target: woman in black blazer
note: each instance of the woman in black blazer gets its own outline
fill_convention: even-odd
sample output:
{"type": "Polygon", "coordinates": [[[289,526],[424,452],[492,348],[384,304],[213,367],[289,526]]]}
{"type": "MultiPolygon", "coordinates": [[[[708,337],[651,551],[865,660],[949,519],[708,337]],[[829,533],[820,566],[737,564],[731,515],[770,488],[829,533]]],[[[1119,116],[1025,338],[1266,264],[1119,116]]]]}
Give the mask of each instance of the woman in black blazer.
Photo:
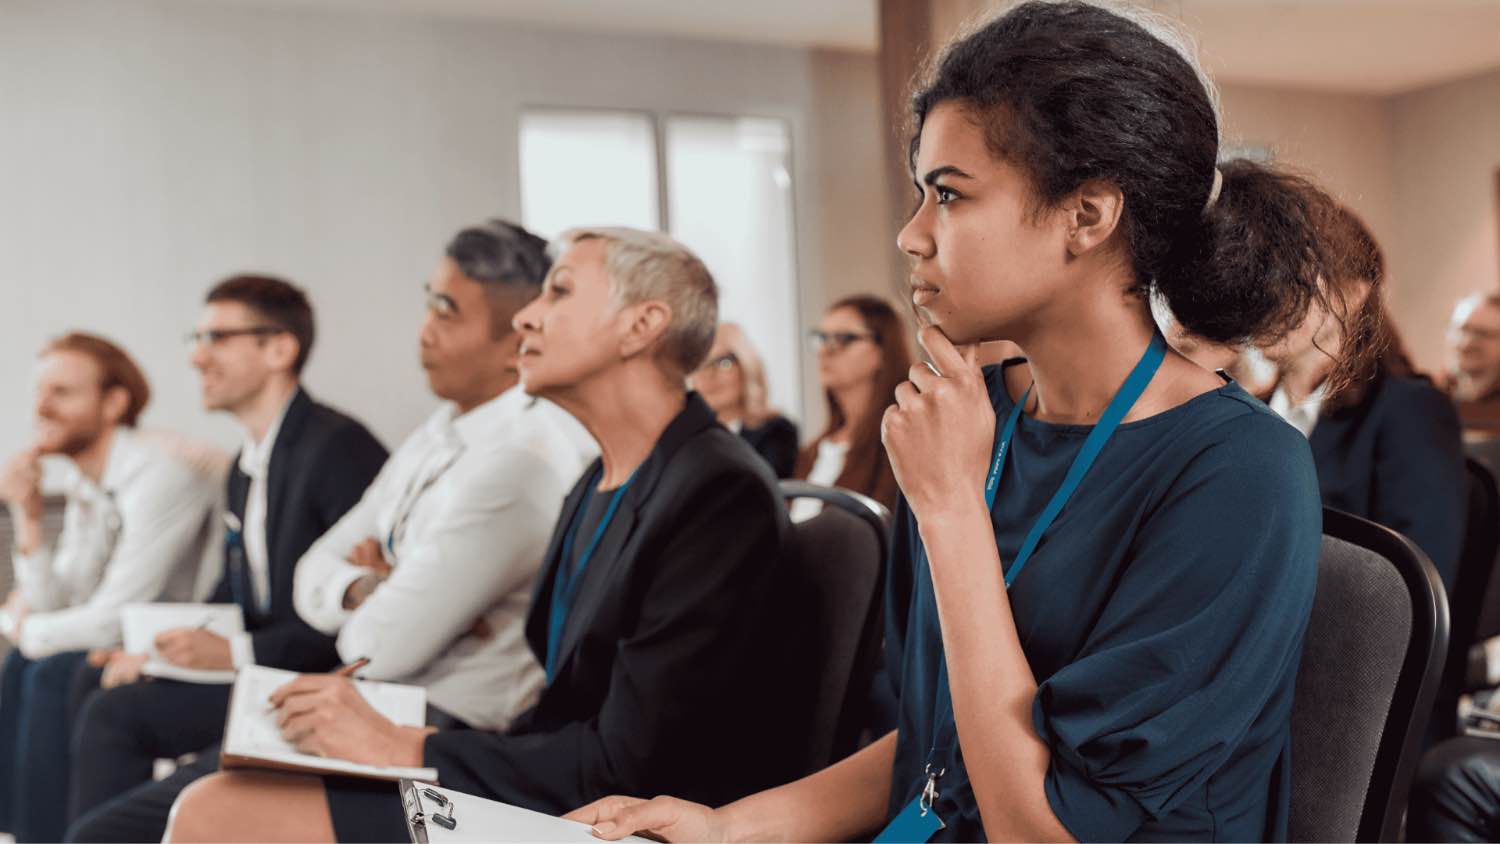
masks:
{"type": "Polygon", "coordinates": [[[742,329],[736,323],[720,323],[707,359],[692,376],[692,384],[716,415],[721,424],[740,435],[772,468],[778,479],[792,477],[798,454],[798,428],[792,421],[768,407],[768,390],[764,364],[742,329]]]}
{"type": "Polygon", "coordinates": [[[1374,237],[1354,213],[1343,207],[1329,224],[1339,276],[1324,280],[1352,314],[1357,312],[1356,329],[1346,339],[1327,315],[1315,308],[1299,330],[1286,341],[1266,350],[1281,372],[1267,399],[1271,407],[1309,437],[1325,505],[1366,518],[1406,535],[1430,557],[1448,589],[1453,587],[1465,527],[1467,491],[1459,418],[1450,399],[1414,369],[1381,302],[1384,260],[1374,237]],[[1342,349],[1378,348],[1380,353],[1359,369],[1338,368],[1333,364],[1342,349]]]}
{"type": "MultiPolygon", "coordinates": [[[[399,727],[374,712],[345,678],[327,675],[305,704],[282,706],[284,736],[306,752],[370,763],[435,767],[444,786],[555,815],[611,793],[684,793],[718,805],[795,774],[809,735],[780,708],[812,694],[784,677],[780,629],[768,615],[789,528],[772,473],[745,442],[719,425],[706,402],[683,386],[709,350],[716,321],[717,288],[700,260],[665,235],[622,229],[569,231],[540,297],[517,313],[522,381],[528,393],[552,400],[576,416],[599,441],[602,456],[571,491],[547,551],[524,632],[548,679],[539,701],[504,733],[399,727]]],[[[177,800],[170,840],[404,841],[405,821],[395,784],[370,780],[222,773],[201,781],[177,800]]]]}

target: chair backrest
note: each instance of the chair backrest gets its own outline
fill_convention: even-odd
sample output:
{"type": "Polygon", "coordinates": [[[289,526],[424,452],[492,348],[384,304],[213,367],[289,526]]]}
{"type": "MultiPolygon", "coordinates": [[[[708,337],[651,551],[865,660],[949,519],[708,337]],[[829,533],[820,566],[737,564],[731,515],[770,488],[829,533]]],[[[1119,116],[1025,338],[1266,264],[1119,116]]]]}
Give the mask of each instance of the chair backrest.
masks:
{"type": "MultiPolygon", "coordinates": [[[[1500,634],[1500,577],[1490,576],[1488,580],[1480,605],[1473,635],[1473,641],[1481,641],[1500,634]]],[[[1500,478],[1500,439],[1484,439],[1465,442],[1464,449],[1468,457],[1487,469],[1492,479],[1500,478]]],[[[1496,558],[1491,561],[1492,567],[1500,570],[1500,549],[1496,549],[1496,558]]],[[[1490,520],[1500,522],[1500,504],[1493,512],[1490,520]]],[[[1466,562],[1468,548],[1465,547],[1465,558],[1466,562]]],[[[1471,532],[1475,526],[1471,523],[1469,528],[1471,532]]]]}
{"type": "Polygon", "coordinates": [[[1448,632],[1448,609],[1441,581],[1429,560],[1413,543],[1394,531],[1342,512],[1324,508],[1324,549],[1320,559],[1317,589],[1296,686],[1292,715],[1292,763],[1290,841],[1398,841],[1408,792],[1443,668],[1448,632]]]}
{"type": "Polygon", "coordinates": [[[1484,464],[1471,457],[1465,460],[1468,477],[1468,509],[1464,541],[1453,586],[1448,595],[1450,608],[1450,631],[1448,651],[1434,719],[1441,738],[1452,735],[1456,730],[1454,713],[1458,698],[1463,691],[1468,665],[1468,650],[1478,639],[1479,629],[1500,545],[1500,494],[1493,474],[1484,464]]]}
{"type": "MultiPolygon", "coordinates": [[[[8,505],[0,504],[0,601],[7,597],[15,584],[12,554],[15,543],[15,532],[8,505]]],[[[49,495],[44,498],[42,527],[43,541],[49,543],[54,542],[61,532],[66,500],[60,495],[49,495]]],[[[0,637],[0,657],[4,657],[12,646],[8,640],[0,637]]]]}
{"type": "Polygon", "coordinates": [[[819,770],[857,749],[867,695],[880,654],[882,627],[882,589],[885,560],[890,538],[889,514],[881,504],[850,491],[813,485],[799,481],[782,481],[781,490],[787,500],[804,497],[815,498],[826,504],[818,516],[793,526],[797,605],[804,618],[797,653],[799,665],[813,674],[808,683],[817,693],[804,772],[819,770]]]}

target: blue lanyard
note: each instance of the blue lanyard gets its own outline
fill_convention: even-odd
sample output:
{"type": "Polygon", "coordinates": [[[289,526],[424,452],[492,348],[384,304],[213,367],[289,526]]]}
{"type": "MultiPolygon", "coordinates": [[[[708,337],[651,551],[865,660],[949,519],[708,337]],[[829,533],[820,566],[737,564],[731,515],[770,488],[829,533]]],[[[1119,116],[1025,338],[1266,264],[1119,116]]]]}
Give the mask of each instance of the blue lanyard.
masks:
{"type": "Polygon", "coordinates": [[[582,581],[582,577],[589,562],[606,532],[626,491],[634,479],[634,473],[614,493],[605,512],[575,567],[570,564],[571,551],[580,525],[592,500],[595,485],[600,472],[591,474],[584,497],[580,502],[565,535],[551,596],[545,669],[547,681],[551,682],[555,675],[562,636],[571,606],[582,581]]]}
{"type": "MultiPolygon", "coordinates": [[[[1048,529],[1080,485],[1083,478],[1115,431],[1150,383],[1165,356],[1166,345],[1162,336],[1158,333],[1090,432],[1059,487],[1030,529],[1015,557],[1004,573],[1005,588],[1010,588],[1048,529]]],[[[931,808],[937,797],[936,782],[947,771],[934,768],[939,749],[950,747],[957,738],[945,656],[940,656],[933,721],[933,739],[924,773],[925,783],[922,792],[876,837],[875,842],[926,841],[944,825],[931,808]]],[[[1007,453],[1030,393],[1029,389],[1012,409],[1002,429],[998,431],[991,464],[984,490],[987,507],[992,512],[1003,472],[1007,453]]],[[[931,576],[925,548],[918,539],[917,553],[919,568],[931,576]]]]}

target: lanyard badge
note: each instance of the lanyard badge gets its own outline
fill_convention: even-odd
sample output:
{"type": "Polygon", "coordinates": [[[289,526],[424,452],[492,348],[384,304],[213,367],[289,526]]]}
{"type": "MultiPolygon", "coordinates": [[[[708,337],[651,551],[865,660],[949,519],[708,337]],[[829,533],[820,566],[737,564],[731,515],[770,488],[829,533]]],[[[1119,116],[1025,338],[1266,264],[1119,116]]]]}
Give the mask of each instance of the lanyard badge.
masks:
{"type": "MultiPolygon", "coordinates": [[[[1157,333],[1141,358],[1108,405],[1072,463],[1062,483],[1029,530],[1017,554],[1004,572],[1004,585],[1009,589],[1048,529],[1081,483],[1084,476],[1126,415],[1146,389],[1165,356],[1166,344],[1161,334],[1157,333]]],[[[925,781],[921,791],[887,826],[875,840],[881,842],[926,842],[945,826],[933,808],[938,798],[937,783],[946,772],[946,768],[934,769],[934,759],[957,742],[945,657],[940,656],[934,704],[933,742],[924,771],[925,781]]],[[[984,496],[989,509],[993,510],[1009,447],[1030,394],[1029,387],[1020,401],[1014,405],[1003,427],[997,431],[993,458],[984,489],[984,496]]],[[[919,541],[917,552],[919,568],[930,573],[926,551],[919,541]]]]}

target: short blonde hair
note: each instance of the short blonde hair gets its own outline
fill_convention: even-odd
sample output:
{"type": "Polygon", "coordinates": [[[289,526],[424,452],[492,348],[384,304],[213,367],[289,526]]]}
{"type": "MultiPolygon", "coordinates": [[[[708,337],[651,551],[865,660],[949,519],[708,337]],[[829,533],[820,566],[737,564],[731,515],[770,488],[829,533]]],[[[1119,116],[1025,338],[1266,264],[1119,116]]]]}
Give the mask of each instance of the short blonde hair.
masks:
{"type": "Polygon", "coordinates": [[[663,301],[671,310],[671,320],[660,340],[656,358],[665,361],[684,377],[702,364],[712,345],[718,320],[718,293],[716,283],[702,261],[682,244],[664,234],[623,227],[586,227],[566,230],[553,243],[554,258],[576,244],[590,240],[602,241],[605,249],[604,266],[616,305],[622,307],[648,301],[663,301]]]}
{"type": "Polygon", "coordinates": [[[752,426],[759,426],[776,413],[769,407],[769,393],[764,365],[758,353],[741,327],[734,322],[724,322],[718,328],[718,338],[722,339],[739,364],[742,384],[741,400],[746,424],[752,426]]]}

